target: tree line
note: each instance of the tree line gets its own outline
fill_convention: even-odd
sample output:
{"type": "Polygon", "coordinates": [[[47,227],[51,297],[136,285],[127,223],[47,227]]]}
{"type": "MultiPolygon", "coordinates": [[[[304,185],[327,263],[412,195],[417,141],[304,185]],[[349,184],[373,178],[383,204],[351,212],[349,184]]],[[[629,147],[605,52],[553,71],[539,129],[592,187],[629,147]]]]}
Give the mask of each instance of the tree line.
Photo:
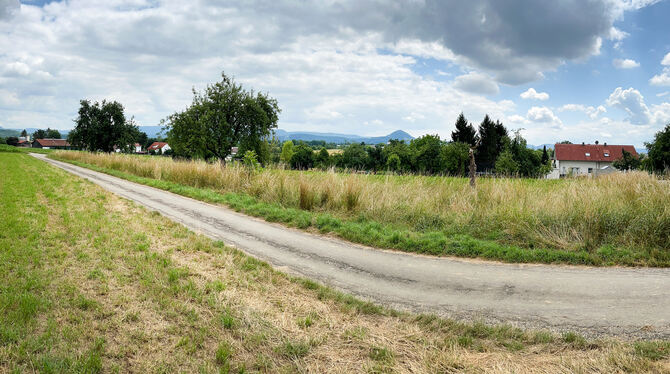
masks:
{"type": "Polygon", "coordinates": [[[295,144],[291,141],[284,142],[278,160],[295,169],[320,168],[333,167],[377,172],[382,171],[390,171],[403,173],[444,174],[464,176],[467,172],[469,161],[469,148],[475,148],[477,169],[481,171],[508,175],[533,176],[544,175],[551,169],[550,150],[534,150],[527,147],[526,141],[517,130],[511,136],[506,128],[498,121],[493,122],[487,114],[477,130],[461,113],[456,121],[456,128],[451,135],[451,139],[442,139],[437,135],[426,135],[412,140],[408,143],[394,139],[385,144],[367,145],[362,143],[346,145],[340,152],[330,154],[324,146],[317,150],[302,141],[295,144]]]}
{"type": "MultiPolygon", "coordinates": [[[[486,115],[476,128],[462,113],[456,119],[455,128],[449,139],[442,139],[437,135],[426,135],[408,142],[392,140],[386,144],[349,144],[337,152],[329,152],[326,147],[331,145],[322,141],[302,142],[279,142],[274,136],[280,111],[277,100],[264,93],[246,89],[222,72],[222,79],[199,92],[194,89],[192,102],[185,110],[176,112],[161,121],[174,157],[225,161],[232,157],[233,147],[239,147],[236,157],[250,163],[264,165],[281,162],[295,169],[322,168],[332,167],[376,172],[387,171],[407,173],[466,175],[468,166],[470,149],[474,150],[477,170],[481,172],[530,177],[543,175],[551,170],[552,149],[535,150],[528,147],[519,130],[510,132],[501,122],[486,115]]],[[[73,146],[90,151],[112,152],[116,149],[130,152],[134,143],[139,143],[146,147],[153,141],[140,131],[133,119],[127,119],[122,105],[115,101],[92,102],[88,100],[81,100],[75,127],[68,135],[68,140],[73,146]]],[[[620,168],[644,168],[651,171],[662,171],[670,168],[670,124],[657,134],[653,142],[645,143],[649,151],[648,157],[642,160],[626,155],[616,166],[620,168]]],[[[41,135],[57,137],[48,129],[41,135]]]]}

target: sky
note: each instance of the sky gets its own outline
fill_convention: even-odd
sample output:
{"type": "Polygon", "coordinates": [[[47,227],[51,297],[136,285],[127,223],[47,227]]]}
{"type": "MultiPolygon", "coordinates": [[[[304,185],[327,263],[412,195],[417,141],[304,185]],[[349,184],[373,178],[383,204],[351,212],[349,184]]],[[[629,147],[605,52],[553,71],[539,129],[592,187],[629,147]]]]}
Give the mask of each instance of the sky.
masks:
{"type": "Polygon", "coordinates": [[[0,0],[0,128],[72,128],[81,99],[118,101],[124,105],[127,115],[143,126],[157,125],[170,114],[188,107],[193,92],[219,80],[223,71],[248,88],[264,92],[277,99],[282,110],[278,127],[288,131],[331,132],[375,136],[401,129],[415,136],[432,133],[448,139],[459,112],[476,125],[488,114],[511,130],[519,130],[531,145],[566,141],[591,143],[630,144],[641,147],[670,121],[670,0],[469,0],[322,0],[174,1],[168,0],[36,1],[0,0]]]}

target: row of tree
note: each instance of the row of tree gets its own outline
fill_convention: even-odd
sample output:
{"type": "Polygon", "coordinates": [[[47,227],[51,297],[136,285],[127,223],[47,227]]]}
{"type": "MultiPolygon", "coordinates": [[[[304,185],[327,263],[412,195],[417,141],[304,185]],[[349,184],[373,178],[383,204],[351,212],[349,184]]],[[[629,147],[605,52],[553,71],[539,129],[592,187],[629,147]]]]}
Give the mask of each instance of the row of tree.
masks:
{"type": "MultiPolygon", "coordinates": [[[[223,73],[222,80],[209,86],[202,92],[193,91],[193,99],[190,106],[167,117],[162,123],[175,157],[225,161],[231,155],[233,147],[237,146],[239,158],[246,154],[264,165],[273,162],[282,162],[296,169],[335,167],[371,171],[391,170],[398,172],[415,172],[427,174],[441,174],[464,175],[467,168],[470,148],[474,150],[477,171],[528,176],[543,175],[551,169],[550,152],[546,148],[541,151],[528,148],[526,141],[518,131],[509,132],[500,121],[494,121],[487,115],[476,129],[462,114],[458,116],[450,139],[442,140],[438,135],[426,135],[408,142],[396,141],[377,145],[349,144],[341,152],[330,154],[323,144],[294,143],[289,141],[282,144],[273,137],[280,111],[277,101],[266,94],[246,90],[223,73]],[[316,153],[314,147],[323,145],[316,153]]],[[[68,137],[71,144],[84,150],[110,152],[116,147],[126,151],[135,141],[144,144],[151,140],[138,128],[132,119],[126,120],[121,103],[104,101],[92,103],[82,99],[75,127],[68,137]]],[[[670,124],[657,135],[654,143],[646,143],[649,150],[647,165],[648,170],[664,170],[670,166],[670,124]]]]}

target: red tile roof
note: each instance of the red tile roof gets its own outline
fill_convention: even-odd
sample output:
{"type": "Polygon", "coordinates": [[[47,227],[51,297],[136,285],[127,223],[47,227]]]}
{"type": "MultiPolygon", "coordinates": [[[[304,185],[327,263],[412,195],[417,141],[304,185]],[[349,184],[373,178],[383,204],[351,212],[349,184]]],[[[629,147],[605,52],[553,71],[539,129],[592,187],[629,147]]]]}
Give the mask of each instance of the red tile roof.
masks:
{"type": "Polygon", "coordinates": [[[164,142],[154,142],[149,146],[147,150],[155,150],[162,149],[168,143],[164,142]]]}
{"type": "Polygon", "coordinates": [[[64,139],[34,139],[43,147],[66,147],[71,145],[64,139]]]}
{"type": "Polygon", "coordinates": [[[561,161],[583,161],[612,162],[615,160],[622,158],[623,154],[622,150],[625,150],[637,158],[638,155],[633,145],[606,145],[602,144],[598,145],[592,144],[587,144],[583,145],[579,144],[555,144],[555,159],[561,161]],[[608,153],[608,157],[604,155],[608,153]]]}

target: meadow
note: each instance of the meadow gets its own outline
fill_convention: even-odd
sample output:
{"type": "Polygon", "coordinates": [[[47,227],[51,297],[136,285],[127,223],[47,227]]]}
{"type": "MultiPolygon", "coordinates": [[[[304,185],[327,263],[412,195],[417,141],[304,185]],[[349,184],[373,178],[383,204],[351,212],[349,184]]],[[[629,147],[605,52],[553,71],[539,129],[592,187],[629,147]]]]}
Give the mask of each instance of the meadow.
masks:
{"type": "Polygon", "coordinates": [[[402,175],[372,175],[326,171],[295,171],[272,168],[250,170],[237,164],[224,165],[199,161],[175,161],[170,158],[60,151],[52,153],[52,157],[204,200],[226,204],[239,211],[302,228],[333,234],[352,241],[373,246],[430,254],[488,258],[512,262],[535,262],[597,265],[670,266],[670,190],[667,183],[643,172],[619,173],[592,179],[581,178],[556,180],[494,178],[479,178],[476,190],[469,187],[467,179],[454,177],[402,175]]]}
{"type": "Polygon", "coordinates": [[[0,372],[85,373],[122,372],[279,373],[302,372],[434,373],[439,372],[552,372],[665,373],[670,368],[669,341],[624,341],[612,338],[591,340],[570,332],[528,331],[505,325],[457,322],[432,316],[400,313],[367,303],[304,279],[290,277],[219,242],[213,241],[79,178],[22,153],[0,153],[0,312],[0,372]]]}

